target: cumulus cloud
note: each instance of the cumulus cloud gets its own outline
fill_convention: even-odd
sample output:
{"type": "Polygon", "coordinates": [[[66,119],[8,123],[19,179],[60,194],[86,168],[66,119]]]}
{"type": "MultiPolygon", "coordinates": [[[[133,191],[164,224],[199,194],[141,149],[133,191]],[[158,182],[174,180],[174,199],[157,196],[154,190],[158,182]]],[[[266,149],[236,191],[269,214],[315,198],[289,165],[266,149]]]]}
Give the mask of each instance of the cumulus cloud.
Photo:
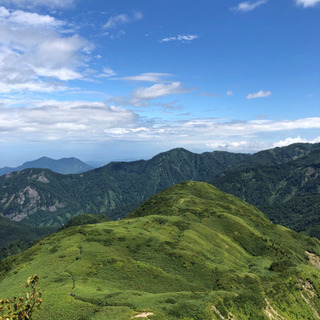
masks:
{"type": "Polygon", "coordinates": [[[262,90],[256,93],[252,93],[248,94],[246,98],[249,99],[261,98],[265,98],[269,97],[272,93],[271,91],[264,91],[262,90]]]}
{"type": "Polygon", "coordinates": [[[7,10],[8,14],[8,15],[5,16],[9,18],[8,19],[7,22],[11,22],[13,24],[24,25],[28,26],[28,25],[32,26],[43,27],[56,27],[64,25],[65,23],[61,21],[55,19],[55,18],[48,15],[41,15],[37,13],[29,12],[19,10],[15,10],[10,14],[7,10]]]}
{"type": "Polygon", "coordinates": [[[266,3],[268,2],[265,0],[260,0],[258,1],[247,1],[239,3],[237,6],[232,8],[232,9],[237,11],[248,12],[253,10],[266,3]]]}
{"type": "Polygon", "coordinates": [[[18,10],[8,10],[4,7],[0,7],[0,17],[1,21],[0,38],[0,92],[5,92],[26,90],[33,91],[48,92],[56,90],[61,90],[66,87],[56,82],[59,81],[65,81],[77,79],[82,79],[81,68],[86,67],[86,57],[94,47],[87,40],[76,34],[65,36],[64,31],[65,23],[51,16],[30,12],[18,10]]]}
{"type": "Polygon", "coordinates": [[[199,38],[199,37],[200,36],[192,34],[194,35],[188,34],[190,35],[181,35],[169,37],[164,38],[158,42],[161,42],[159,43],[174,41],[180,41],[186,43],[187,43],[199,38]]]}
{"type": "Polygon", "coordinates": [[[320,0],[296,0],[296,4],[304,7],[305,8],[309,7],[313,7],[317,5],[318,4],[320,4],[320,0]]]}
{"type": "Polygon", "coordinates": [[[290,145],[294,143],[319,143],[320,141],[320,136],[314,139],[310,140],[304,139],[306,138],[300,138],[302,137],[298,136],[294,138],[292,138],[290,137],[280,141],[274,143],[273,146],[276,147],[284,147],[290,145]]]}
{"type": "Polygon", "coordinates": [[[130,22],[139,20],[143,18],[143,14],[140,12],[135,12],[131,15],[125,14],[120,14],[115,16],[111,16],[108,20],[104,25],[104,29],[110,29],[115,28],[121,25],[126,24],[130,22]]]}

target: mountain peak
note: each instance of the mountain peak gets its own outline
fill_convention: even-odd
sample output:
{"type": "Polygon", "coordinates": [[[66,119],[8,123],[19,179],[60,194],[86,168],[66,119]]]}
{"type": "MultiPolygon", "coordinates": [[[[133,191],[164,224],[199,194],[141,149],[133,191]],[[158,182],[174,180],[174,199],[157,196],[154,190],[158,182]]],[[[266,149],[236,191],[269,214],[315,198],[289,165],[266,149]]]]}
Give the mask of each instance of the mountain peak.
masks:
{"type": "Polygon", "coordinates": [[[271,223],[264,215],[263,213],[251,205],[241,200],[234,196],[221,191],[212,185],[204,182],[189,181],[178,184],[159,193],[144,203],[136,210],[127,217],[131,218],[152,215],[177,216],[193,216],[198,218],[202,218],[206,216],[217,215],[226,213],[234,215],[238,218],[242,218],[249,221],[253,221],[265,224],[271,223]]]}

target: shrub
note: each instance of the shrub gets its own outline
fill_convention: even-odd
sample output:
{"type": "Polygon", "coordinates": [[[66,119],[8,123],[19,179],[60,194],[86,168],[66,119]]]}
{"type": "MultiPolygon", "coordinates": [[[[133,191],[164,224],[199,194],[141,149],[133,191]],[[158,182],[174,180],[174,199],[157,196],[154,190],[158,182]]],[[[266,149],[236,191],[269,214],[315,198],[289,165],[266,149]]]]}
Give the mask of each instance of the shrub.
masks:
{"type": "Polygon", "coordinates": [[[15,297],[12,299],[0,299],[0,320],[32,320],[32,315],[35,309],[39,307],[42,302],[41,296],[41,292],[37,289],[39,277],[37,276],[32,276],[28,278],[26,286],[27,290],[24,291],[26,297],[20,296],[22,297],[15,297]]]}

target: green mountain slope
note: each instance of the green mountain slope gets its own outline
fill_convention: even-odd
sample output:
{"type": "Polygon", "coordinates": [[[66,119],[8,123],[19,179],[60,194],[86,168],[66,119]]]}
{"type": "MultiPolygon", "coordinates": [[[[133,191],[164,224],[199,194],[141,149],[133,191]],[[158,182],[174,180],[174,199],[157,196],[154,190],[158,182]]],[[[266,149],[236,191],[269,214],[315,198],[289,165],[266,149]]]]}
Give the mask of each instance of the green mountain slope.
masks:
{"type": "MultiPolygon", "coordinates": [[[[222,177],[214,180],[212,183],[219,188],[257,206],[275,222],[294,229],[299,232],[307,230],[316,224],[320,224],[320,185],[319,181],[320,169],[320,150],[315,150],[310,152],[307,156],[282,164],[262,166],[260,165],[251,166],[243,170],[234,170],[229,172],[222,177]]],[[[314,236],[320,237],[320,233],[313,233],[314,236]]]]}
{"type": "Polygon", "coordinates": [[[110,163],[106,166],[79,175],[60,175],[44,169],[31,169],[13,173],[0,177],[0,213],[10,219],[21,221],[37,226],[51,226],[60,227],[73,216],[78,214],[89,213],[93,214],[110,212],[111,218],[116,219],[126,215],[144,201],[160,191],[177,183],[187,180],[193,180],[208,181],[230,167],[248,158],[250,155],[240,154],[233,154],[225,152],[215,152],[199,154],[195,154],[183,149],[175,149],[165,153],[162,153],[147,161],[121,162],[110,163]]]}
{"type": "Polygon", "coordinates": [[[9,220],[0,215],[0,260],[8,256],[22,252],[33,244],[38,240],[51,233],[54,232],[54,228],[46,227],[35,227],[9,220]]]}
{"type": "Polygon", "coordinates": [[[0,168],[0,176],[6,174],[11,173],[9,172],[19,171],[30,168],[46,168],[58,173],[65,174],[72,174],[81,173],[93,169],[92,167],[76,158],[73,157],[69,158],[65,158],[57,160],[52,159],[48,157],[42,157],[36,160],[26,162],[22,165],[18,167],[12,168],[7,167],[3,168],[0,168]]]}
{"type": "Polygon", "coordinates": [[[72,227],[49,236],[24,253],[1,262],[0,292],[2,297],[11,297],[21,292],[25,279],[32,274],[39,274],[44,301],[40,310],[35,313],[35,319],[95,319],[123,320],[138,316],[158,320],[266,319],[319,319],[320,305],[318,297],[320,293],[320,271],[315,267],[320,261],[320,242],[316,239],[306,237],[272,223],[256,208],[205,183],[197,182],[185,182],[168,189],[153,197],[124,220],[72,227]]]}
{"type": "Polygon", "coordinates": [[[311,144],[309,143],[296,143],[285,147],[278,147],[271,149],[261,151],[254,154],[243,162],[231,168],[231,170],[242,170],[254,166],[262,166],[282,164],[308,156],[311,153],[315,151],[320,150],[320,143],[311,144]]]}

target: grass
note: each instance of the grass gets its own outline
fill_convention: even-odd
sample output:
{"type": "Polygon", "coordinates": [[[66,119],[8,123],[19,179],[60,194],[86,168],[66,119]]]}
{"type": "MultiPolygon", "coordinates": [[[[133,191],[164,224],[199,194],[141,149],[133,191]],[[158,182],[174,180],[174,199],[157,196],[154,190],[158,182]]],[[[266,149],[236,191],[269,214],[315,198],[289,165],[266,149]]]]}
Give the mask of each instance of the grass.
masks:
{"type": "Polygon", "coordinates": [[[35,320],[94,319],[123,320],[142,312],[152,312],[149,318],[155,320],[191,319],[198,320],[221,319],[233,315],[237,319],[268,319],[264,311],[268,306],[265,298],[282,317],[289,319],[317,319],[313,309],[320,311],[318,297],[320,293],[320,272],[308,262],[306,250],[320,255],[319,240],[306,237],[271,223],[262,213],[252,206],[205,183],[187,182],[169,189],[152,198],[124,220],[72,227],[49,236],[24,253],[2,262],[1,271],[6,263],[8,272],[2,274],[0,289],[1,297],[11,297],[21,292],[25,279],[32,274],[39,274],[44,303],[40,311],[35,314],[35,320]],[[308,295],[308,304],[301,293],[308,295]],[[304,289],[304,283],[310,284],[308,290],[304,289]]]}

